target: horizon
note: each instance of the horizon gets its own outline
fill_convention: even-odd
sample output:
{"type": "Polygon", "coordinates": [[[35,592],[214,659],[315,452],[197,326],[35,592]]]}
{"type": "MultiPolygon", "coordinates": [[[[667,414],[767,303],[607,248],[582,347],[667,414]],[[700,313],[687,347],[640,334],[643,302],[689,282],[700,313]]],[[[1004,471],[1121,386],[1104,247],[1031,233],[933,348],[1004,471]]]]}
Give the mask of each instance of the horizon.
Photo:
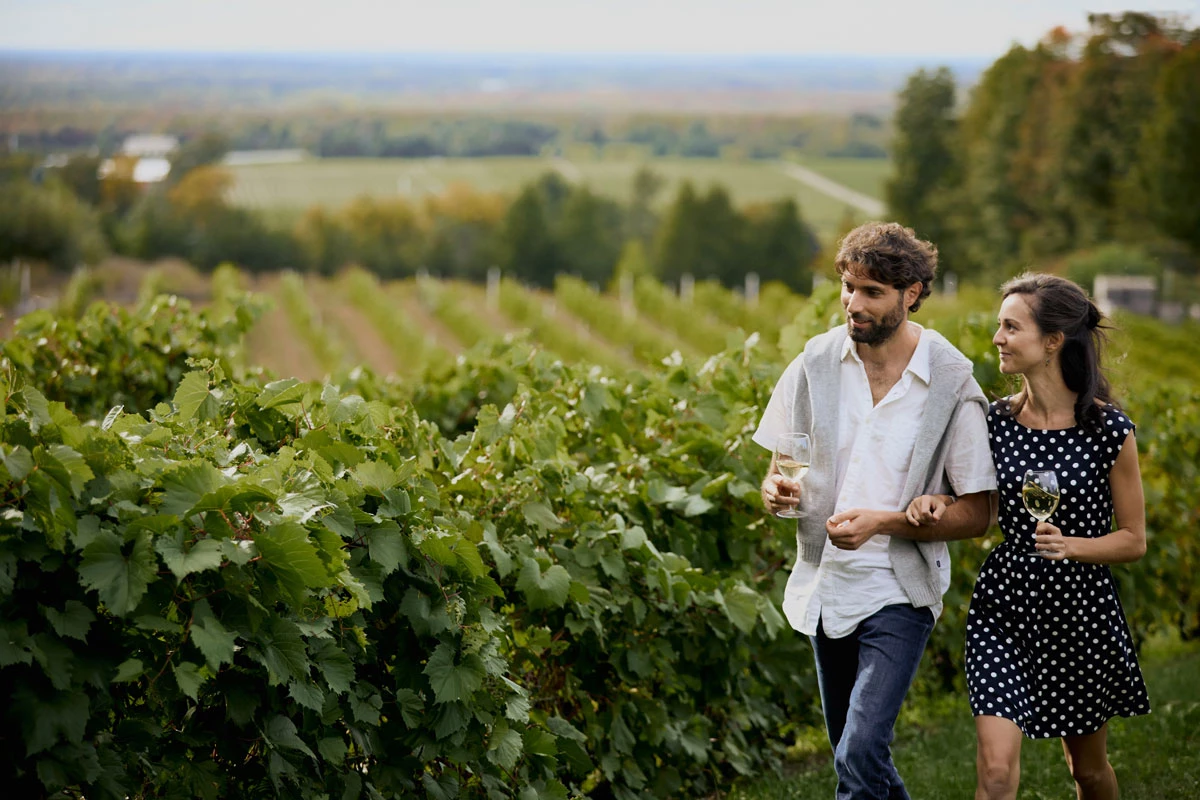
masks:
{"type": "Polygon", "coordinates": [[[783,52],[737,53],[700,53],[657,51],[624,52],[620,51],[484,51],[292,50],[214,50],[30,48],[13,48],[0,46],[0,56],[133,57],[187,59],[250,59],[273,60],[277,59],[346,60],[423,60],[442,59],[458,61],[469,61],[489,59],[522,60],[576,60],[599,59],[649,60],[700,63],[716,61],[801,61],[824,62],[847,61],[882,62],[908,62],[927,59],[949,59],[954,61],[986,63],[995,59],[992,54],[975,54],[924,52],[879,54],[846,52],[795,53],[783,52]]]}

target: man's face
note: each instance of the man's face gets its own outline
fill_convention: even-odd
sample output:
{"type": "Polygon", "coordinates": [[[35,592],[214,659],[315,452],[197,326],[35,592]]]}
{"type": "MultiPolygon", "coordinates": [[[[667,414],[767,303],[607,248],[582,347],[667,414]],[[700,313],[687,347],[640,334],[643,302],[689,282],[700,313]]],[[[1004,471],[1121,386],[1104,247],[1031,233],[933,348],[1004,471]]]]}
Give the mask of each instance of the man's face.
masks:
{"type": "Polygon", "coordinates": [[[887,341],[907,318],[907,293],[886,284],[869,278],[864,271],[850,269],[843,272],[841,300],[846,311],[848,332],[851,340],[871,346],[887,341]]]}

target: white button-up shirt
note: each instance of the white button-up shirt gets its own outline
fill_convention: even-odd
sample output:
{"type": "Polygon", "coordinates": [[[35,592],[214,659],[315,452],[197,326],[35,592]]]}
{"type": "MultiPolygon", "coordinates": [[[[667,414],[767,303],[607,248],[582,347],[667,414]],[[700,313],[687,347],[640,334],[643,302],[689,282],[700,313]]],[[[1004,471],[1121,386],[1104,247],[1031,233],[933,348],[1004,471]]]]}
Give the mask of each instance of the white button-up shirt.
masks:
{"type": "MultiPolygon", "coordinates": [[[[835,513],[855,508],[896,512],[904,510],[912,499],[901,496],[919,424],[929,392],[930,369],[928,336],[922,327],[920,340],[902,376],[878,404],[874,404],[869,381],[853,340],[846,340],[841,359],[839,422],[835,443],[821,440],[822,428],[813,424],[813,447],[836,446],[837,494],[835,513]]],[[[891,537],[877,534],[857,550],[840,550],[827,541],[818,566],[797,559],[786,587],[783,609],[792,627],[804,634],[815,635],[820,624],[831,639],[847,636],[865,619],[886,606],[909,602],[893,571],[888,550],[891,537]]],[[[959,495],[995,490],[996,484],[984,412],[972,403],[954,418],[946,465],[949,484],[941,489],[959,495]]],[[[799,364],[795,361],[780,378],[752,440],[772,450],[776,437],[790,428],[799,364]]],[[[942,593],[949,586],[950,568],[948,556],[938,563],[942,593]]],[[[930,608],[936,617],[941,614],[941,602],[930,608]]]]}

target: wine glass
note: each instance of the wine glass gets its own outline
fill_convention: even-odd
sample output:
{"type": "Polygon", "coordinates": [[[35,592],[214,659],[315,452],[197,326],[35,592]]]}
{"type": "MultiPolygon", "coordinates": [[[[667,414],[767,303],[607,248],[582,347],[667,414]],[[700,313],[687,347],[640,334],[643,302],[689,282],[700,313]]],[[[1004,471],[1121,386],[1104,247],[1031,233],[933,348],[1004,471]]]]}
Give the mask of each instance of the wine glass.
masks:
{"type": "MultiPolygon", "coordinates": [[[[1037,521],[1044,522],[1053,514],[1059,504],[1060,492],[1057,475],[1054,470],[1028,470],[1025,474],[1022,486],[1022,500],[1026,509],[1037,521]]],[[[1028,555],[1044,557],[1044,553],[1034,550],[1028,555]]]]}
{"type": "MultiPolygon", "coordinates": [[[[804,433],[786,433],[777,437],[775,451],[775,466],[784,477],[798,482],[807,474],[810,464],[811,444],[810,437],[804,433]]],[[[797,507],[787,507],[774,513],[778,518],[799,518],[805,514],[797,507]]]]}

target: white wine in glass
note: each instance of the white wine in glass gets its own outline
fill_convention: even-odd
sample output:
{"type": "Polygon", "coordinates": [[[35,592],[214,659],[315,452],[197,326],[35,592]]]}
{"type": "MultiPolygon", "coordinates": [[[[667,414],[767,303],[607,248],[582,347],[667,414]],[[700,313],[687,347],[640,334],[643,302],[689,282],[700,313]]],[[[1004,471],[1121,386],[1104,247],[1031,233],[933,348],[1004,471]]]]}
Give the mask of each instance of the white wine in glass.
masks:
{"type": "MultiPolygon", "coordinates": [[[[800,481],[807,474],[810,465],[811,443],[809,436],[803,433],[789,433],[780,435],[777,439],[775,451],[775,464],[780,474],[792,481],[800,481]]],[[[774,513],[778,518],[797,518],[804,515],[797,507],[788,507],[774,513]]]]}
{"type": "MultiPolygon", "coordinates": [[[[1041,522],[1045,521],[1056,511],[1060,498],[1060,491],[1056,472],[1052,470],[1028,470],[1025,474],[1022,486],[1022,501],[1027,511],[1037,520],[1041,522]]],[[[1040,557],[1044,555],[1035,550],[1031,554],[1040,557]]]]}

